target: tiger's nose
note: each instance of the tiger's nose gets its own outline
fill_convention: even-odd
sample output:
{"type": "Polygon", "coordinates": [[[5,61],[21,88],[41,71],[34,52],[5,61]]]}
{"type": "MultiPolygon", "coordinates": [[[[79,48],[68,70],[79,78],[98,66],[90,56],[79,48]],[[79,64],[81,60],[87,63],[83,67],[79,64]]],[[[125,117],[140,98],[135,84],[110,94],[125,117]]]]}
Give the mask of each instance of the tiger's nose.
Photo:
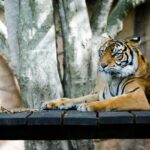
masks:
{"type": "Polygon", "coordinates": [[[102,63],[101,66],[102,68],[106,68],[108,65],[109,64],[102,63]]]}

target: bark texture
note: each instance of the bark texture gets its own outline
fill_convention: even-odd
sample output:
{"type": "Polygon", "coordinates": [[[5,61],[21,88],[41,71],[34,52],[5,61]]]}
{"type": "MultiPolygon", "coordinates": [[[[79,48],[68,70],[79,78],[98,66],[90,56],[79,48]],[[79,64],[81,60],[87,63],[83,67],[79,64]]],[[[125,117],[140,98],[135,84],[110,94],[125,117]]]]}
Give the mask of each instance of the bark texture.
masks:
{"type": "MultiPolygon", "coordinates": [[[[93,36],[101,36],[101,35],[105,30],[107,23],[107,19],[109,15],[110,11],[113,1],[114,0],[97,0],[95,11],[94,11],[90,21],[91,25],[91,29],[92,29],[93,36]]],[[[96,40],[95,38],[94,40],[96,40]]]]}
{"type": "MultiPolygon", "coordinates": [[[[53,7],[52,0],[48,0],[40,1],[36,0],[34,1],[28,0],[24,1],[14,0],[16,1],[6,0],[5,3],[7,23],[9,37],[8,40],[10,51],[10,56],[11,62],[17,74],[19,81],[21,89],[21,94],[24,101],[25,106],[35,108],[39,107],[41,100],[46,100],[55,99],[63,96],[63,92],[61,83],[57,67],[57,61],[55,39],[55,28],[53,14],[53,7]]],[[[33,149],[40,149],[44,150],[53,149],[63,149],[63,141],[26,141],[25,144],[26,149],[30,150],[33,149]]]]}
{"type": "MultiPolygon", "coordinates": [[[[19,37],[20,59],[20,71],[19,78],[21,89],[22,96],[25,101],[29,107],[39,107],[41,100],[46,100],[55,99],[63,96],[62,85],[59,76],[58,70],[56,53],[55,36],[55,28],[53,14],[53,7],[52,0],[37,1],[39,0],[33,1],[28,0],[24,1],[21,1],[20,6],[20,14],[19,33],[19,37]]],[[[62,141],[27,141],[25,145],[27,150],[34,149],[40,149],[44,150],[53,149],[62,149],[62,141]]]]}
{"type": "Polygon", "coordinates": [[[40,1],[37,0],[33,1],[28,0],[20,2],[20,11],[19,34],[19,43],[20,71],[19,78],[21,89],[21,93],[23,98],[26,102],[29,107],[39,107],[40,101],[45,100],[55,99],[63,96],[62,86],[61,83],[58,71],[57,62],[56,50],[55,37],[55,28],[53,14],[53,9],[52,0],[48,0],[40,1]]]}
{"type": "Polygon", "coordinates": [[[92,36],[89,21],[87,9],[86,4],[84,0],[80,1],[81,0],[73,0],[67,1],[59,0],[59,7],[61,20],[63,35],[64,44],[65,60],[65,67],[64,82],[64,86],[65,96],[70,97],[74,97],[87,94],[91,90],[89,78],[89,66],[90,54],[91,52],[89,48],[92,36]]]}
{"type": "MultiPolygon", "coordinates": [[[[91,86],[89,73],[90,69],[89,66],[91,50],[89,48],[92,36],[91,30],[89,22],[88,14],[86,5],[85,0],[79,1],[81,0],[73,0],[67,1],[63,0],[59,0],[59,10],[61,22],[62,31],[63,35],[64,47],[65,62],[64,75],[64,86],[65,96],[68,97],[75,97],[83,95],[90,93],[91,89],[91,86]]],[[[93,149],[93,145],[92,141],[88,140],[83,140],[73,141],[73,140],[67,142],[69,150],[70,149],[77,150],[75,149],[82,150],[93,149]]]]}

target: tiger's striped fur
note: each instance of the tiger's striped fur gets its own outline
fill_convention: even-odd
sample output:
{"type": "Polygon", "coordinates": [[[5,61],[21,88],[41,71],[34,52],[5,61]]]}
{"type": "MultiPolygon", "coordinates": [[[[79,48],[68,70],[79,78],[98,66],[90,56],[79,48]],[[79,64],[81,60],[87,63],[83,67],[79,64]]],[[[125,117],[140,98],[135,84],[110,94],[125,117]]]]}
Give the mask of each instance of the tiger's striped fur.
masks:
{"type": "Polygon", "coordinates": [[[150,71],[149,64],[140,51],[138,47],[140,43],[140,38],[134,38],[130,40],[113,40],[111,37],[99,50],[99,63],[97,79],[95,90],[95,94],[72,99],[68,99],[64,98],[59,100],[55,100],[48,102],[44,103],[42,106],[43,109],[47,108],[49,109],[53,108],[66,109],[76,105],[78,110],[83,111],[99,111],[106,110],[104,111],[113,110],[149,110],[150,106],[148,100],[149,95],[150,91],[150,71]]]}

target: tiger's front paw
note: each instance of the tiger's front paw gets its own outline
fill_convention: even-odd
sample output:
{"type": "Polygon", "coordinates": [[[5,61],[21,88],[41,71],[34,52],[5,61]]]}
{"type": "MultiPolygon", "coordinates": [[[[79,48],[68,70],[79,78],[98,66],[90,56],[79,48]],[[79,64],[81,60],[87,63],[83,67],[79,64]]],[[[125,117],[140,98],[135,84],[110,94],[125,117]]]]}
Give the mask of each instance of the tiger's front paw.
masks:
{"type": "Polygon", "coordinates": [[[89,107],[91,106],[87,103],[82,103],[80,104],[79,104],[76,106],[78,111],[83,111],[81,112],[90,111],[95,111],[91,108],[93,107],[89,107]]]}
{"type": "Polygon", "coordinates": [[[41,109],[45,110],[50,109],[68,109],[73,107],[73,103],[71,99],[65,98],[60,98],[62,99],[58,99],[45,102],[41,105],[41,109]]]}
{"type": "Polygon", "coordinates": [[[100,111],[110,111],[111,110],[108,104],[110,103],[105,103],[104,101],[100,102],[101,101],[96,101],[94,102],[84,103],[80,104],[77,106],[77,110],[82,111],[97,111],[95,112],[100,111]]]}

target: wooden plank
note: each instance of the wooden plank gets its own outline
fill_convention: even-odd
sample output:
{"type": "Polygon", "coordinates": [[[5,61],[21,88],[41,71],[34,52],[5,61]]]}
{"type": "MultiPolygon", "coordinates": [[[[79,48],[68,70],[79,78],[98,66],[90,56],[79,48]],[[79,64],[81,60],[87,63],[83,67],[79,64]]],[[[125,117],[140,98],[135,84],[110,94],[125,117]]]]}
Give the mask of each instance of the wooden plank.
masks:
{"type": "Polygon", "coordinates": [[[146,124],[150,125],[150,111],[132,111],[132,114],[135,116],[135,120],[134,120],[136,124],[146,124]]]}
{"type": "Polygon", "coordinates": [[[67,111],[64,116],[63,121],[63,125],[76,125],[83,126],[81,125],[86,126],[97,126],[97,120],[96,113],[94,112],[85,112],[75,111],[71,110],[73,111],[67,111]]]}
{"type": "Polygon", "coordinates": [[[73,111],[71,110],[66,112],[58,110],[49,110],[51,111],[46,111],[30,113],[26,113],[4,114],[0,113],[0,139],[29,139],[38,140],[47,139],[54,140],[77,139],[104,138],[150,138],[150,127],[149,129],[150,121],[150,111],[132,111],[131,113],[125,112],[101,112],[97,113],[93,112],[85,112],[73,111]]]}
{"type": "Polygon", "coordinates": [[[98,137],[104,138],[133,138],[134,136],[134,132],[133,115],[131,113],[125,112],[117,112],[114,111],[110,112],[99,112],[99,119],[98,124],[99,128],[98,137]]]}
{"type": "Polygon", "coordinates": [[[96,135],[98,132],[97,120],[96,113],[94,112],[83,112],[70,110],[65,113],[63,119],[63,124],[62,128],[63,132],[62,132],[64,139],[84,139],[95,138],[98,136],[96,135]]]}
{"type": "Polygon", "coordinates": [[[62,121],[62,115],[63,111],[59,110],[50,110],[52,111],[47,111],[35,112],[28,117],[28,125],[61,125],[62,121]]]}
{"type": "Polygon", "coordinates": [[[150,138],[150,127],[149,129],[150,125],[150,111],[132,111],[131,113],[135,116],[134,125],[135,123],[134,127],[135,133],[135,137],[146,138],[150,138]]]}
{"type": "Polygon", "coordinates": [[[131,113],[127,112],[123,111],[125,112],[121,111],[123,112],[100,112],[99,115],[99,122],[100,126],[102,124],[132,124],[134,119],[133,117],[134,117],[131,113]]]}
{"type": "Polygon", "coordinates": [[[24,112],[22,113],[0,113],[0,126],[14,126],[14,125],[18,126],[22,125],[26,125],[27,121],[27,117],[31,114],[33,113],[29,112],[24,112]]]}

